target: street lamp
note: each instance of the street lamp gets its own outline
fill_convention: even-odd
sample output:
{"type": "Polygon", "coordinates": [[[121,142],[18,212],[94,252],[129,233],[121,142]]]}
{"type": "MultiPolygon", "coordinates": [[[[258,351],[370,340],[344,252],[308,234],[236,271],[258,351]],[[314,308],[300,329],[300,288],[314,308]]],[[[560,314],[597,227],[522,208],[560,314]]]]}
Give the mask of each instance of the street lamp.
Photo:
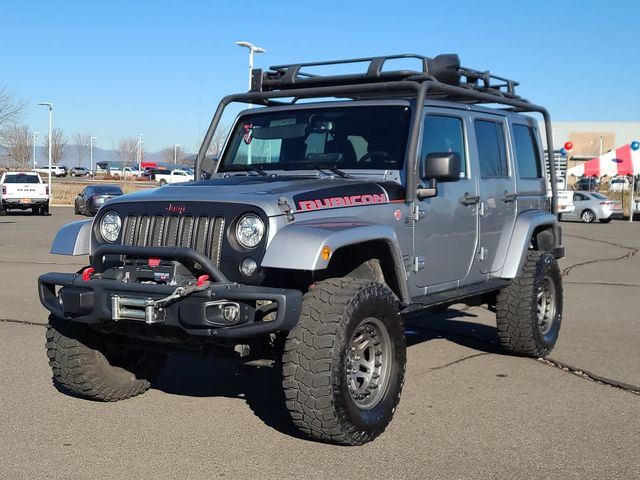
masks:
{"type": "Polygon", "coordinates": [[[42,106],[48,107],[49,111],[49,123],[48,146],[48,153],[49,177],[48,181],[49,199],[49,206],[52,202],[53,195],[52,190],[52,176],[51,178],[52,170],[52,112],[53,104],[49,102],[38,102],[37,105],[42,106]]]}
{"type": "Polygon", "coordinates": [[[249,50],[249,89],[251,89],[251,81],[253,66],[253,57],[254,53],[266,53],[265,49],[254,45],[249,42],[239,41],[235,43],[239,46],[250,49],[249,50]]]}
{"type": "MultiPolygon", "coordinates": [[[[257,46],[249,42],[243,41],[237,41],[236,44],[241,47],[249,49],[249,83],[248,81],[249,90],[251,90],[253,63],[254,53],[266,53],[266,49],[257,46]]],[[[252,163],[252,147],[250,142],[247,147],[247,163],[250,164],[252,163]]],[[[252,108],[253,104],[249,102],[249,108],[252,108]]]]}
{"type": "Polygon", "coordinates": [[[35,132],[34,130],[33,135],[33,168],[35,171],[36,167],[36,141],[37,135],[41,132],[35,132]]]}
{"type": "Polygon", "coordinates": [[[182,145],[176,144],[174,146],[174,164],[177,164],[177,148],[181,146],[182,145]]]}
{"type": "Polygon", "coordinates": [[[91,137],[90,138],[90,172],[93,172],[93,143],[94,139],[96,139],[99,137],[93,136],[91,137]]]}
{"type": "Polygon", "coordinates": [[[137,151],[138,157],[138,172],[142,172],[141,162],[142,164],[142,147],[143,139],[142,141],[143,134],[138,134],[139,139],[138,142],[138,153],[137,151]]]}

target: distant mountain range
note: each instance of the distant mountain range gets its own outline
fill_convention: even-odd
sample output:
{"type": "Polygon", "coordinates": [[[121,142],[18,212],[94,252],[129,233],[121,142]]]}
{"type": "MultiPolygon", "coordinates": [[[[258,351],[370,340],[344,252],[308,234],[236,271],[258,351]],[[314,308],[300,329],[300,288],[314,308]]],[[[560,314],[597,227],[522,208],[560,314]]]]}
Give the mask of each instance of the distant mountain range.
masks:
{"type": "MultiPolygon", "coordinates": [[[[107,150],[94,146],[93,151],[93,163],[106,161],[115,162],[119,162],[120,158],[117,151],[113,150],[107,150]]],[[[64,150],[64,157],[60,165],[66,165],[67,167],[78,166],[77,149],[75,145],[67,145],[64,150]]],[[[159,151],[155,152],[144,152],[143,161],[161,163],[167,163],[164,151],[159,151]]],[[[36,162],[41,166],[47,164],[48,160],[46,147],[41,146],[36,146],[36,162]]],[[[182,156],[186,158],[186,163],[194,164],[195,158],[195,154],[182,153],[182,156]]],[[[81,166],[90,167],[90,155],[88,147],[81,166]]],[[[5,155],[4,149],[0,146],[0,164],[3,164],[2,159],[5,155]]]]}

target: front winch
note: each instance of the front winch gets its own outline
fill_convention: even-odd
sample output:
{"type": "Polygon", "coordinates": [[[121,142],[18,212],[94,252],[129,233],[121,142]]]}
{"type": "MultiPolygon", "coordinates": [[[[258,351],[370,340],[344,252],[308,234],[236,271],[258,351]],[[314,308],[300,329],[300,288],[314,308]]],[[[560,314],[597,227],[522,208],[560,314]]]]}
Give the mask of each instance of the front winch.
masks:
{"type": "Polygon", "coordinates": [[[165,322],[165,313],[164,306],[174,301],[200,291],[206,290],[210,285],[209,277],[205,275],[200,277],[196,283],[185,287],[179,287],[175,289],[173,293],[164,298],[158,299],[127,297],[116,295],[111,295],[112,320],[116,321],[123,320],[143,320],[149,325],[161,323],[165,322]]]}

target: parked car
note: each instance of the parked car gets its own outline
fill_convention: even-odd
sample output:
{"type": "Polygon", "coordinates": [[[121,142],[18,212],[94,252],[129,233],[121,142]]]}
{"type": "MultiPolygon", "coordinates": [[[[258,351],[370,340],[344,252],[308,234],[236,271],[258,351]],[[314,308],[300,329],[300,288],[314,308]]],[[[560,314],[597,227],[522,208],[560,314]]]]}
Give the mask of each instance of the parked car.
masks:
{"type": "Polygon", "coordinates": [[[599,187],[600,183],[599,179],[592,177],[583,177],[578,180],[574,187],[575,190],[586,191],[597,191],[599,187]]]}
{"type": "Polygon", "coordinates": [[[112,198],[122,195],[123,193],[122,189],[116,185],[92,185],[86,187],[83,191],[79,193],[75,200],[75,214],[83,214],[89,216],[95,215],[98,211],[106,202],[112,198]]]}
{"type": "Polygon", "coordinates": [[[580,220],[586,223],[591,223],[597,221],[604,223],[608,223],[615,218],[621,219],[623,216],[622,202],[616,200],[612,200],[600,193],[596,192],[574,192],[573,200],[575,207],[575,211],[561,214],[561,220],[580,220]]]}
{"type": "Polygon", "coordinates": [[[616,192],[629,191],[631,184],[628,178],[624,176],[617,176],[611,178],[609,185],[609,192],[616,192]]]}
{"type": "Polygon", "coordinates": [[[10,209],[18,209],[22,210],[31,209],[34,214],[39,214],[46,215],[49,211],[49,189],[47,184],[43,182],[40,176],[37,172],[6,172],[0,176],[0,216],[10,209]]]}
{"type": "Polygon", "coordinates": [[[176,183],[188,182],[194,180],[194,175],[190,174],[183,170],[178,169],[168,172],[163,172],[157,171],[155,174],[155,180],[161,185],[176,183]]]}
{"type": "Polygon", "coordinates": [[[70,176],[74,177],[79,176],[84,176],[86,177],[93,176],[93,172],[85,167],[77,166],[70,168],[70,176]]]}
{"type": "MultiPolygon", "coordinates": [[[[51,165],[51,171],[52,175],[56,177],[64,177],[68,174],[66,168],[58,165],[51,165]]],[[[34,171],[42,174],[49,175],[49,166],[47,165],[45,166],[37,167],[34,171]]]]}
{"type": "Polygon", "coordinates": [[[115,179],[128,179],[137,178],[141,176],[142,172],[135,167],[128,167],[128,166],[121,169],[114,169],[110,170],[111,176],[115,179]]]}

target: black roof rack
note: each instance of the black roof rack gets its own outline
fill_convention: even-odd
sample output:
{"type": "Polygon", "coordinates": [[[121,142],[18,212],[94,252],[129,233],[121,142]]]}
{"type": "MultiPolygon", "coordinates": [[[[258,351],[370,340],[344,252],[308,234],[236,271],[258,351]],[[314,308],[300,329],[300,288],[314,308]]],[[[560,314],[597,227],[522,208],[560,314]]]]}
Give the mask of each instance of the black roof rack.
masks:
{"type": "MultiPolygon", "coordinates": [[[[328,61],[287,64],[271,66],[266,73],[259,69],[253,70],[251,92],[269,92],[293,90],[292,96],[295,96],[295,89],[372,84],[386,82],[409,82],[420,83],[428,81],[464,88],[490,94],[497,97],[527,101],[516,95],[515,89],[520,83],[491,73],[461,66],[457,54],[443,54],[432,58],[415,54],[392,55],[328,61]],[[366,72],[335,75],[321,75],[308,70],[314,67],[321,67],[356,64],[367,63],[366,72]],[[383,71],[384,64],[391,60],[401,59],[417,59],[421,65],[420,70],[395,70],[383,71]]],[[[466,102],[477,103],[482,101],[438,89],[437,85],[428,92],[430,97],[453,99],[466,102]]],[[[351,98],[365,98],[382,92],[347,94],[351,98]]],[[[400,90],[394,93],[401,96],[404,93],[400,90]]]]}

